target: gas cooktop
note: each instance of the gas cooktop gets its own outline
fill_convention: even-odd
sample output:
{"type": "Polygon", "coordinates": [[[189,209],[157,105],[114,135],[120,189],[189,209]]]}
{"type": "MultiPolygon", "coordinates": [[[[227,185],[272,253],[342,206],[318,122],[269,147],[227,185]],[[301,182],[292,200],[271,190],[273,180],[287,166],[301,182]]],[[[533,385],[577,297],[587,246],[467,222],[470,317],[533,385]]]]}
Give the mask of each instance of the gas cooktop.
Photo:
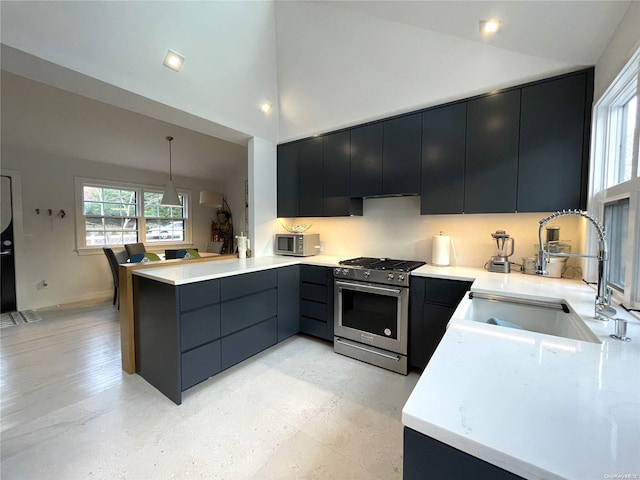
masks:
{"type": "Polygon", "coordinates": [[[345,266],[375,270],[380,270],[400,272],[409,272],[423,266],[427,262],[404,260],[400,260],[385,258],[360,257],[341,261],[338,264],[345,266]]]}

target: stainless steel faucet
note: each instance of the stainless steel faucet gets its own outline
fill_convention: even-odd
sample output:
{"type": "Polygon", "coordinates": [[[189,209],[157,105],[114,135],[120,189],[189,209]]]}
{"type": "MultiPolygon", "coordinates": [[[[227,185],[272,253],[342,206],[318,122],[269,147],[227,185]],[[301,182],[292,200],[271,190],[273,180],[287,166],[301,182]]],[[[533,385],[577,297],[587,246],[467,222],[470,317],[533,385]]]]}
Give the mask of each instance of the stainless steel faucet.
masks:
{"type": "Polygon", "coordinates": [[[597,295],[595,299],[594,318],[607,321],[616,315],[616,310],[610,306],[611,298],[611,288],[607,286],[605,263],[608,258],[608,254],[604,227],[591,215],[585,211],[568,209],[556,212],[549,216],[539,221],[539,243],[540,247],[537,274],[547,276],[546,265],[551,257],[574,257],[597,258],[598,262],[597,295]],[[542,231],[545,225],[550,221],[561,216],[578,216],[586,218],[595,228],[598,236],[598,255],[574,254],[549,252],[545,249],[545,245],[542,240],[542,231]]]}

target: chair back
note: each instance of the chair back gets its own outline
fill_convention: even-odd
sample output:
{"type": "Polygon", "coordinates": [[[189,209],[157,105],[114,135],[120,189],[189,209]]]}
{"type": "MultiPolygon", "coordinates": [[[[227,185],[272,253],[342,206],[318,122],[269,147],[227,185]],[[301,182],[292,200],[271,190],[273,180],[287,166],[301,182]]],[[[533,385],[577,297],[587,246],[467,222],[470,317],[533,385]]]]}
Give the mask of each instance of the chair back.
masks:
{"type": "Polygon", "coordinates": [[[161,258],[157,254],[150,252],[144,253],[136,253],[131,256],[129,261],[132,263],[136,263],[153,261],[153,262],[157,261],[161,261],[161,258]]]}
{"type": "Polygon", "coordinates": [[[114,286],[117,287],[119,286],[119,273],[118,271],[120,263],[126,263],[127,255],[124,251],[117,254],[110,248],[106,247],[103,247],[103,250],[108,260],[111,271],[113,278],[114,286]]]}
{"type": "Polygon", "coordinates": [[[130,257],[131,257],[135,254],[146,253],[146,250],[144,244],[139,242],[140,243],[125,244],[125,248],[129,256],[130,257]]]}

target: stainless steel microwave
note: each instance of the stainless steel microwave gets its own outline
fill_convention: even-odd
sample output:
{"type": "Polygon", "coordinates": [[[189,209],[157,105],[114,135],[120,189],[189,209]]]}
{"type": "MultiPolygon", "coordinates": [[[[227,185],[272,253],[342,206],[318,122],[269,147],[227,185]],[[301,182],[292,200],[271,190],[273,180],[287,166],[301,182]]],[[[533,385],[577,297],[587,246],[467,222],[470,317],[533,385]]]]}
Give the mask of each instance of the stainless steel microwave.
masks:
{"type": "Polygon", "coordinates": [[[275,253],[281,255],[304,256],[310,256],[320,254],[320,247],[319,234],[301,233],[288,233],[286,234],[276,234],[275,243],[275,253]]]}

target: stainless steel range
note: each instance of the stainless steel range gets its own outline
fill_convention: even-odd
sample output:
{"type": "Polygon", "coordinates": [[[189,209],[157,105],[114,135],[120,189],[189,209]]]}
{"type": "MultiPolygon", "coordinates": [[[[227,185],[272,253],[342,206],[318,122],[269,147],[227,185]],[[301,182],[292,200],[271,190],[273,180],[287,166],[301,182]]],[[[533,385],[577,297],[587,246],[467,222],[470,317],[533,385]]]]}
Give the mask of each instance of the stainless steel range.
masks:
{"type": "Polygon", "coordinates": [[[406,375],[407,373],[409,282],[411,271],[425,264],[425,262],[363,257],[340,261],[340,266],[334,269],[335,304],[334,309],[334,351],[341,354],[406,375]]]}

